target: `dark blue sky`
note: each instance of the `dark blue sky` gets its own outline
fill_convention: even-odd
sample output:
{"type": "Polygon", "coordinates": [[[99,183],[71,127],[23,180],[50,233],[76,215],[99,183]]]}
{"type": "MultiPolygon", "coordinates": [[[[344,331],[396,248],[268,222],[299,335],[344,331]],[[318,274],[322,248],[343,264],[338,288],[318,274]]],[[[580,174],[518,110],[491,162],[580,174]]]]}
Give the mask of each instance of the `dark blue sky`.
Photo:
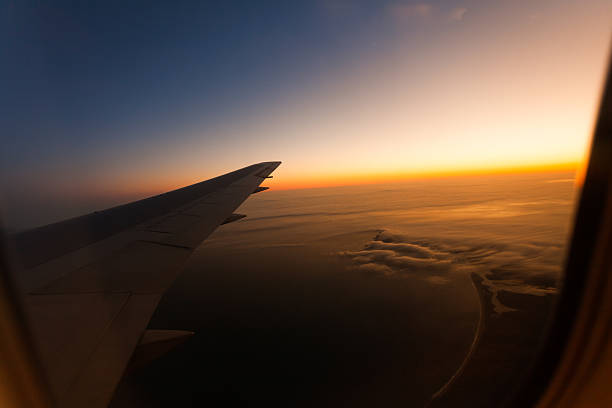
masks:
{"type": "Polygon", "coordinates": [[[4,48],[8,50],[7,64],[3,64],[3,138],[7,139],[10,155],[2,158],[10,165],[30,159],[33,164],[39,159],[39,150],[43,150],[46,161],[56,155],[68,155],[86,151],[93,145],[107,148],[120,139],[148,140],[147,130],[165,128],[169,131],[177,124],[194,119],[216,122],[225,120],[243,109],[304,86],[334,65],[347,63],[384,30],[373,15],[381,12],[379,7],[359,7],[346,14],[341,3],[279,1],[275,2],[63,2],[13,4],[8,7],[8,24],[4,24],[4,48]]]}

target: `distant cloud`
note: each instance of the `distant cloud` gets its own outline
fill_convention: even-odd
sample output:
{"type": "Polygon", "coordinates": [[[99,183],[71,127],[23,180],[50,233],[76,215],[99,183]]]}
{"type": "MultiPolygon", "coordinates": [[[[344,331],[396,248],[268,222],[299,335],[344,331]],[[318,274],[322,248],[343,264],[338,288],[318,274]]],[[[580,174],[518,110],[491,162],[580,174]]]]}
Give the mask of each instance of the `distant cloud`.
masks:
{"type": "Polygon", "coordinates": [[[564,178],[562,179],[557,179],[547,180],[544,182],[549,183],[564,183],[575,182],[575,179],[573,178],[564,178]]]}
{"type": "Polygon", "coordinates": [[[379,275],[383,275],[390,276],[394,274],[394,271],[388,266],[375,263],[366,262],[356,266],[356,269],[361,271],[375,274],[379,275]]]}
{"type": "MultiPolygon", "coordinates": [[[[351,259],[354,270],[383,276],[408,277],[418,278],[437,285],[449,284],[457,273],[477,273],[483,277],[483,284],[490,288],[497,303],[497,294],[499,290],[535,295],[539,295],[556,292],[556,285],[561,273],[560,262],[563,257],[563,248],[551,244],[541,243],[525,243],[507,244],[493,242],[489,244],[465,241],[459,244],[436,241],[412,240],[399,234],[393,234],[387,231],[381,231],[359,251],[340,251],[339,255],[351,259]]],[[[509,311],[500,304],[496,309],[500,312],[509,311]]]]}
{"type": "Polygon", "coordinates": [[[463,7],[459,7],[452,10],[450,14],[449,19],[451,21],[459,21],[463,20],[464,17],[468,10],[468,9],[463,7]]]}
{"type": "Polygon", "coordinates": [[[449,273],[454,267],[449,253],[439,251],[421,243],[413,242],[402,242],[400,237],[383,231],[376,236],[373,240],[369,242],[360,251],[344,251],[339,255],[351,258],[357,269],[380,273],[387,276],[407,274],[420,275],[429,280],[434,276],[438,276],[436,283],[444,282],[443,276],[449,273]],[[378,265],[384,268],[374,268],[373,265],[378,265]]]}
{"type": "Polygon", "coordinates": [[[432,5],[425,3],[415,3],[411,4],[401,3],[394,3],[387,6],[387,10],[389,15],[394,19],[400,22],[405,22],[410,21],[416,18],[422,18],[427,17],[431,15],[433,11],[432,5]]]}
{"type": "MultiPolygon", "coordinates": [[[[365,248],[359,251],[345,251],[340,254],[346,256],[353,258],[353,261],[361,265],[374,263],[387,266],[396,272],[403,273],[419,273],[423,272],[442,273],[446,273],[452,268],[451,261],[442,257],[430,257],[424,258],[405,255],[393,248],[393,244],[390,244],[388,249],[379,249],[365,248]]],[[[387,246],[387,244],[382,244],[382,246],[387,246]]]]}

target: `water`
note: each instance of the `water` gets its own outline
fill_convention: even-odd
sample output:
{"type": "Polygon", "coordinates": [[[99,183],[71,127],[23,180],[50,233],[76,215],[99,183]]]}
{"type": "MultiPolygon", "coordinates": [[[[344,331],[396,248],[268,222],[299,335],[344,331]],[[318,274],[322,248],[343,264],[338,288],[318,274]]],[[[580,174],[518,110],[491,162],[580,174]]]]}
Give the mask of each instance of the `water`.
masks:
{"type": "MultiPolygon", "coordinates": [[[[545,320],[549,315],[529,313],[530,299],[552,299],[557,291],[574,202],[573,174],[541,174],[529,175],[477,176],[387,184],[287,191],[270,191],[253,196],[238,210],[249,218],[219,228],[197,251],[172,289],[167,293],[149,327],[192,330],[197,333],[189,342],[125,379],[112,406],[146,405],[151,406],[261,406],[422,406],[449,381],[470,354],[482,314],[473,274],[490,294],[490,311],[499,324],[534,326],[520,312],[545,320]]],[[[489,335],[483,348],[500,347],[489,335]]],[[[495,371],[496,361],[485,361],[495,371]]]]}

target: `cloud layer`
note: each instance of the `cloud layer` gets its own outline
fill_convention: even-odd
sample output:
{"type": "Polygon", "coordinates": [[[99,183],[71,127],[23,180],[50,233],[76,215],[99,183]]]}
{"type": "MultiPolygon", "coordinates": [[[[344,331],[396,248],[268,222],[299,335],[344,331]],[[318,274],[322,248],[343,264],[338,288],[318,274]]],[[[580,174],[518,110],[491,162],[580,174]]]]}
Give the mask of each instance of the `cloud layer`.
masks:
{"type": "Polygon", "coordinates": [[[494,292],[505,290],[512,292],[539,295],[556,292],[557,283],[560,276],[563,251],[562,247],[541,243],[522,243],[518,244],[469,242],[450,242],[419,240],[412,240],[400,234],[394,234],[388,231],[381,231],[360,250],[339,252],[341,256],[349,258],[355,270],[388,276],[401,277],[416,277],[435,284],[446,284],[453,280],[453,274],[477,272],[485,279],[484,283],[494,292]]]}

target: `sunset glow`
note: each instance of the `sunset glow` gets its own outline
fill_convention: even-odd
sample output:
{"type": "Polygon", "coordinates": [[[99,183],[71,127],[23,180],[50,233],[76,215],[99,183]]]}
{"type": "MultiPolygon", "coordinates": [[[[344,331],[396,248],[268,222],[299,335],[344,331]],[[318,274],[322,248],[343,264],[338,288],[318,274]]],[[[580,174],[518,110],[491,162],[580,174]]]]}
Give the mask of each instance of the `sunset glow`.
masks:
{"type": "MultiPolygon", "coordinates": [[[[72,73],[74,64],[59,50],[55,67],[40,54],[40,64],[14,75],[24,76],[24,84],[42,84],[37,88],[19,89],[23,101],[10,106],[32,106],[9,116],[7,148],[2,150],[2,173],[9,203],[20,201],[34,190],[41,200],[104,197],[107,203],[118,203],[200,181],[259,161],[282,160],[271,187],[289,189],[495,172],[574,170],[583,162],[590,140],[610,44],[612,7],[608,1],[580,2],[539,1],[528,4],[473,1],[453,4],[442,2],[355,2],[326,0],[298,9],[281,9],[273,20],[287,35],[274,35],[266,42],[250,32],[272,30],[270,22],[233,15],[235,28],[244,24],[244,40],[217,38],[202,26],[196,34],[178,34],[166,48],[153,48],[147,41],[126,46],[124,60],[106,59],[105,49],[123,43],[99,21],[91,22],[100,32],[83,32],[84,38],[96,45],[102,62],[72,73]],[[235,54],[216,54],[214,41],[223,41],[235,54]],[[294,24],[292,19],[305,19],[303,28],[294,24]],[[201,36],[201,42],[190,41],[191,35],[201,36]],[[145,56],[139,59],[129,56],[139,53],[145,56]]],[[[51,36],[62,50],[84,46],[69,31],[51,36]]],[[[213,26],[222,23],[213,17],[225,9],[203,13],[213,26]]]]}

